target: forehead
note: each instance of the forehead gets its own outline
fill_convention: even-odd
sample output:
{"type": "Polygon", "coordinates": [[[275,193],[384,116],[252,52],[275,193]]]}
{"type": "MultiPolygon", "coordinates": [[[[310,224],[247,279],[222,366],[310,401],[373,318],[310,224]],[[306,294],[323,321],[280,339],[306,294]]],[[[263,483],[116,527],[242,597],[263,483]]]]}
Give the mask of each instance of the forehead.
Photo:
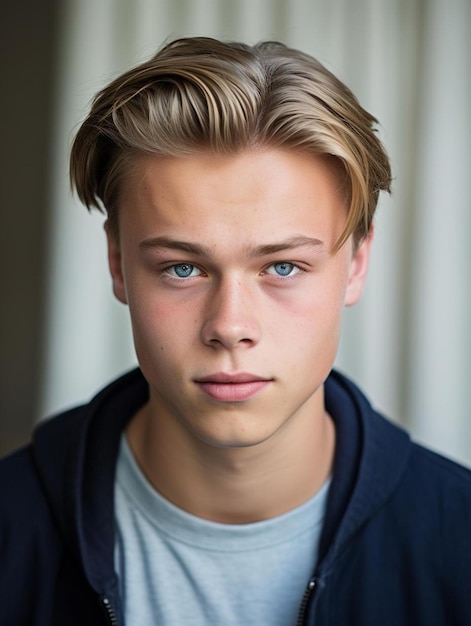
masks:
{"type": "Polygon", "coordinates": [[[296,236],[300,234],[316,237],[315,230],[323,231],[324,238],[338,234],[346,220],[346,201],[342,188],[342,176],[332,160],[302,153],[275,149],[245,150],[237,154],[223,155],[207,152],[181,157],[159,157],[147,155],[138,155],[124,177],[119,201],[120,227],[142,232],[155,230],[155,235],[185,233],[210,239],[226,238],[230,235],[247,238],[275,235],[296,236]]]}

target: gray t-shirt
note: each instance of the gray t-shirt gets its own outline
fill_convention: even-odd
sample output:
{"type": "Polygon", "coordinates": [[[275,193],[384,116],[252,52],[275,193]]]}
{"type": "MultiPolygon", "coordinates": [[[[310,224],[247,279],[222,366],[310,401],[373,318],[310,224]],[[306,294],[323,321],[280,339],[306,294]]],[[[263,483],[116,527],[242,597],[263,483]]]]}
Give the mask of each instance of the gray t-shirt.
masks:
{"type": "Polygon", "coordinates": [[[295,625],[303,593],[315,567],[319,538],[324,516],[329,483],[325,484],[315,496],[302,505],[284,514],[271,519],[254,523],[234,525],[211,522],[183,511],[162,497],[149,483],[138,467],[126,441],[123,436],[118,462],[115,492],[115,510],[117,530],[115,561],[124,608],[126,623],[132,625],[187,626],[286,626],[295,625]]]}

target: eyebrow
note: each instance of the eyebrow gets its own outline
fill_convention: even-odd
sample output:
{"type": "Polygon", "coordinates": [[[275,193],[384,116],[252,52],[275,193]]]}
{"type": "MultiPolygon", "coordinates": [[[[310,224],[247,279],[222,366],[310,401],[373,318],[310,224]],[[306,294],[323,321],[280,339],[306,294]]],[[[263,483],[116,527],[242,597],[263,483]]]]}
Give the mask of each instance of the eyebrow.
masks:
{"type": "MultiPolygon", "coordinates": [[[[268,255],[282,251],[289,250],[301,247],[309,247],[320,248],[324,247],[324,242],[319,239],[309,237],[302,235],[297,235],[276,243],[266,244],[255,246],[249,245],[247,248],[249,257],[259,257],[268,255]]],[[[146,239],[139,243],[139,248],[146,250],[156,250],[164,248],[169,249],[178,250],[201,256],[212,257],[213,253],[210,247],[191,242],[176,240],[166,236],[160,236],[152,238],[146,239]]]]}

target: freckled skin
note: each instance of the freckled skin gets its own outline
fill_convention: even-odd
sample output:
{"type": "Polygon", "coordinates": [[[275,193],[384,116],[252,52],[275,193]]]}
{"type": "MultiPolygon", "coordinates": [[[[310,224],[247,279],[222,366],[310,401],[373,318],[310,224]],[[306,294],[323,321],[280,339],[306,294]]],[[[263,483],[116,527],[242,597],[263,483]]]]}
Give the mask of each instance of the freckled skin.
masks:
{"type": "Polygon", "coordinates": [[[154,453],[164,436],[167,449],[186,450],[190,458],[219,459],[263,458],[266,468],[281,452],[285,460],[317,452],[319,476],[328,473],[333,453],[332,426],[327,427],[322,385],[331,368],[337,348],[343,307],[357,302],[365,280],[370,246],[370,237],[354,253],[351,238],[336,254],[331,251],[345,224],[346,210],[336,176],[324,159],[292,152],[266,149],[221,157],[208,152],[182,158],[138,157],[122,190],[119,210],[120,246],[109,236],[109,256],[115,296],[129,305],[137,354],[142,371],[150,384],[150,402],[130,425],[130,440],[151,478],[156,472],[154,453]],[[220,402],[204,393],[196,381],[218,372],[249,372],[270,382],[259,392],[242,402],[220,402]],[[199,245],[205,252],[163,246],[141,245],[157,237],[199,245]],[[288,241],[301,241],[301,237],[318,243],[290,246],[275,252],[260,254],[261,247],[288,241]]]}

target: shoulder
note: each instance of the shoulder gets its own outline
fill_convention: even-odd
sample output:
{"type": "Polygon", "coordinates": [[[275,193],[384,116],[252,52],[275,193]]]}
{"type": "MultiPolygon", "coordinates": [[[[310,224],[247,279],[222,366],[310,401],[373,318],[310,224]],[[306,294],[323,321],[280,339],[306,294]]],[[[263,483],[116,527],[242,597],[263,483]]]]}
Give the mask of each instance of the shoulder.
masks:
{"type": "Polygon", "coordinates": [[[401,480],[396,490],[380,515],[384,526],[394,538],[397,550],[401,546],[407,550],[410,559],[416,561],[417,567],[424,566],[428,562],[430,571],[448,572],[448,577],[453,571],[454,585],[457,589],[469,578],[471,561],[471,471],[444,457],[415,443],[412,443],[409,457],[401,480]],[[465,579],[459,580],[461,572],[466,574],[465,579]]]}
{"type": "Polygon", "coordinates": [[[424,472],[445,482],[445,484],[454,484],[469,488],[471,487],[471,469],[464,466],[434,451],[414,442],[412,448],[411,463],[414,470],[420,473],[424,472]]]}
{"type": "Polygon", "coordinates": [[[41,490],[35,468],[32,453],[32,447],[29,445],[0,460],[0,513],[8,510],[25,501],[33,503],[36,499],[41,490]]]}
{"type": "Polygon", "coordinates": [[[471,470],[417,443],[412,443],[408,469],[405,479],[408,483],[410,489],[418,489],[424,498],[429,498],[436,501],[451,497],[464,499],[471,508],[471,470]]]}
{"type": "Polygon", "coordinates": [[[11,549],[13,537],[17,537],[23,541],[29,536],[42,532],[44,528],[44,521],[50,517],[49,509],[34,463],[31,446],[27,446],[8,456],[0,461],[0,553],[5,557],[5,551],[11,549]]]}
{"type": "Polygon", "coordinates": [[[79,409],[72,409],[39,423],[34,433],[32,442],[0,460],[0,545],[4,551],[7,547],[3,544],[7,539],[11,542],[12,538],[17,537],[19,541],[45,533],[45,528],[54,526],[51,505],[46,484],[47,472],[56,476],[55,480],[59,484],[63,477],[64,463],[58,462],[65,457],[70,434],[74,429],[73,424],[79,409]],[[40,467],[40,455],[47,459],[46,467],[40,467]],[[38,446],[38,439],[43,441],[38,446]]]}
{"type": "MultiPolygon", "coordinates": [[[[54,521],[38,475],[35,469],[31,447],[27,446],[0,461],[0,589],[9,595],[2,595],[0,611],[0,622],[5,623],[14,623],[9,621],[2,621],[5,615],[18,615],[33,603],[38,590],[47,587],[54,578],[61,549],[61,545],[54,521]]],[[[28,623],[24,620],[17,623],[28,623]]]]}
{"type": "MultiPolygon", "coordinates": [[[[443,535],[449,533],[451,540],[453,534],[461,529],[467,528],[467,535],[471,526],[471,470],[449,459],[418,444],[413,443],[409,461],[402,485],[402,489],[414,503],[413,509],[420,505],[424,519],[428,515],[429,524],[434,520],[443,535]]],[[[471,541],[467,541],[469,555],[471,559],[471,541]]]]}

